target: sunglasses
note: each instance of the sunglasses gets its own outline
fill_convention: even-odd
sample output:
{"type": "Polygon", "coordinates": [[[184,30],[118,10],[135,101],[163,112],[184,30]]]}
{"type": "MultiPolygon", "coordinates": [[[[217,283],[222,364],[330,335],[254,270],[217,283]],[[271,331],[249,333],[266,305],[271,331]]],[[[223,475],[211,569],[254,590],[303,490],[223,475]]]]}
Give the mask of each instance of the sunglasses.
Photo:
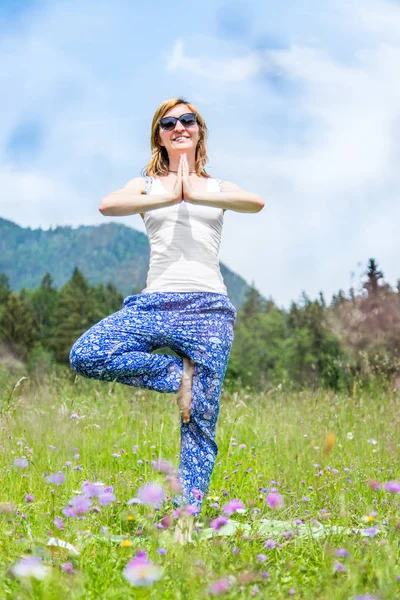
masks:
{"type": "Polygon", "coordinates": [[[194,113],[186,113],[178,117],[165,117],[159,120],[159,125],[163,130],[170,131],[174,129],[177,121],[179,120],[184,127],[190,127],[194,126],[197,121],[197,115],[194,113]]]}

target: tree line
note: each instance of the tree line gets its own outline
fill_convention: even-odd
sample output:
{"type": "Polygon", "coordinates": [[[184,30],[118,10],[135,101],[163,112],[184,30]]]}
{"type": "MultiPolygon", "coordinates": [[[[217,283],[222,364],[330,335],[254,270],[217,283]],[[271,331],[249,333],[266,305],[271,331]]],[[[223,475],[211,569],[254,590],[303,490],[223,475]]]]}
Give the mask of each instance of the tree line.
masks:
{"type": "MultiPolygon", "coordinates": [[[[312,300],[303,292],[300,302],[292,302],[289,311],[278,307],[272,298],[265,300],[252,284],[246,295],[245,302],[238,311],[232,348],[224,384],[232,389],[246,386],[249,390],[266,391],[282,386],[299,389],[353,390],[355,384],[367,386],[379,382],[400,384],[400,279],[395,290],[386,281],[374,258],[370,258],[359,289],[350,288],[347,294],[342,290],[335,294],[328,306],[321,291],[317,299],[312,300]]],[[[0,273],[0,344],[9,352],[29,365],[44,361],[52,365],[69,365],[68,359],[71,346],[84,331],[106,316],[121,309],[124,296],[112,283],[91,286],[77,267],[70,278],[60,289],[55,288],[50,273],[46,273],[37,289],[23,289],[19,292],[11,291],[6,273],[0,273]]],[[[133,289],[132,294],[140,293],[140,289],[133,289]]]]}

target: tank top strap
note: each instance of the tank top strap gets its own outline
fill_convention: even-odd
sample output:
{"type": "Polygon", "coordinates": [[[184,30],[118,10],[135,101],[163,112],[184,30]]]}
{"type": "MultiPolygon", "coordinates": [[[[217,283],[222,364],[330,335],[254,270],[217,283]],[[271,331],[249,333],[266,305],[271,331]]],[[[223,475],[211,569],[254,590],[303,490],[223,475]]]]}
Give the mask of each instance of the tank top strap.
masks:
{"type": "Polygon", "coordinates": [[[146,184],[145,185],[145,192],[146,194],[150,194],[152,187],[153,182],[153,178],[154,177],[145,175],[146,184]]]}
{"type": "Polygon", "coordinates": [[[222,184],[223,180],[217,178],[213,179],[217,182],[219,189],[220,192],[222,192],[222,184]]]}

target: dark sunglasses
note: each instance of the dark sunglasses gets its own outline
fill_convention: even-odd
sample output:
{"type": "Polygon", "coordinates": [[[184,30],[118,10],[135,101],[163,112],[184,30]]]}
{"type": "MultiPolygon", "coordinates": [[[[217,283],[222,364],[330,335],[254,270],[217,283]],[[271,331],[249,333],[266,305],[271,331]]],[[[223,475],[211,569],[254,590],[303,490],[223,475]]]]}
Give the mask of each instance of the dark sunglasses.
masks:
{"type": "Polygon", "coordinates": [[[179,120],[184,127],[189,127],[194,126],[197,120],[197,115],[194,113],[186,113],[176,118],[171,116],[163,118],[159,120],[159,124],[162,129],[169,131],[174,129],[177,121],[179,120]]]}

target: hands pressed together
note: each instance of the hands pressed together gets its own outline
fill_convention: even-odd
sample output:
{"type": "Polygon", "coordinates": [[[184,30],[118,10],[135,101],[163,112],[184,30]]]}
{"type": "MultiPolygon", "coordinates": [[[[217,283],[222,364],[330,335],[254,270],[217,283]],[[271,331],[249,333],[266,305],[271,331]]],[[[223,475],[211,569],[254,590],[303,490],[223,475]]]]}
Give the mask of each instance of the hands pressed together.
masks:
{"type": "Polygon", "coordinates": [[[180,156],[180,160],[178,168],[177,177],[174,187],[172,191],[173,198],[178,202],[183,200],[191,202],[194,198],[194,192],[190,182],[189,173],[189,167],[187,159],[186,153],[182,153],[180,156]]]}

